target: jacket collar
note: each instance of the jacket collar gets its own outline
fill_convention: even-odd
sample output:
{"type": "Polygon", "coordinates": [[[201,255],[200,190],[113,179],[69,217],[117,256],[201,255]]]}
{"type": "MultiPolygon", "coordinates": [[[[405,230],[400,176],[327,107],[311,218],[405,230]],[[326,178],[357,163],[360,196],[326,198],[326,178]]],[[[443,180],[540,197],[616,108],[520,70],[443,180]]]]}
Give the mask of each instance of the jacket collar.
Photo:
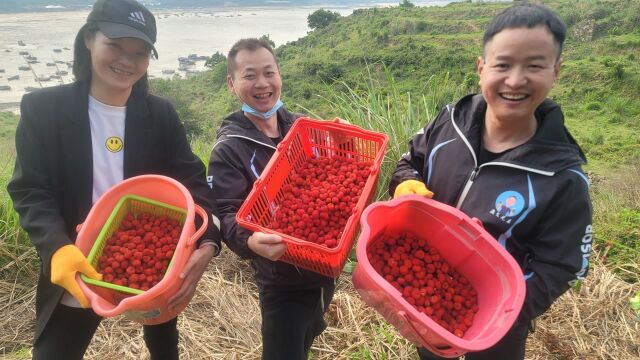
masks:
{"type": "MultiPolygon", "coordinates": [[[[244,114],[242,111],[237,111],[224,119],[217,133],[217,136],[219,140],[224,137],[240,137],[249,138],[257,142],[267,144],[274,147],[276,146],[271,139],[259,130],[256,127],[244,114]]],[[[281,132],[282,136],[286,135],[297,117],[293,114],[289,112],[282,106],[277,112],[277,119],[279,128],[281,132]]]]}
{"type": "MultiPolygon", "coordinates": [[[[511,164],[521,167],[533,168],[545,172],[555,173],[559,171],[586,163],[586,157],[578,145],[564,125],[564,119],[560,106],[551,100],[547,99],[536,109],[535,115],[539,122],[535,135],[527,142],[512,149],[493,161],[511,164]]],[[[481,94],[466,96],[456,103],[451,113],[452,121],[472,152],[476,154],[480,144],[480,137],[487,105],[481,94]]]]}
{"type": "Polygon", "coordinates": [[[87,214],[90,209],[92,204],[93,172],[92,146],[90,124],[88,110],[88,104],[89,82],[82,81],[78,81],[66,86],[68,90],[64,100],[69,102],[61,109],[66,115],[66,119],[62,137],[65,141],[62,145],[63,149],[63,157],[67,163],[67,170],[71,178],[77,181],[72,185],[77,189],[73,192],[77,195],[77,205],[79,210],[79,214],[87,214]]]}

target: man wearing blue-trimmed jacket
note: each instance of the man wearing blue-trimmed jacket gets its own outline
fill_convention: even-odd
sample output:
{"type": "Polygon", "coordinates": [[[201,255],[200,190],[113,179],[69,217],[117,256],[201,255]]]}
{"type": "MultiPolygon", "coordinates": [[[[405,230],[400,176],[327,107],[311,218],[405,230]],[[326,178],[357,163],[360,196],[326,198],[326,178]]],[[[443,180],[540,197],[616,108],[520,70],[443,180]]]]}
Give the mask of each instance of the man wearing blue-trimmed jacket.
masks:
{"type": "MultiPolygon", "coordinates": [[[[483,55],[476,60],[482,94],[469,95],[446,107],[410,141],[408,152],[399,160],[390,184],[390,192],[396,197],[412,193],[432,195],[434,199],[456,207],[468,215],[480,219],[484,227],[520,264],[526,279],[526,297],[520,316],[506,336],[491,348],[480,352],[466,354],[466,359],[524,359],[526,340],[532,320],[541,314],[576,281],[583,279],[587,275],[592,236],[592,213],[588,180],[580,166],[587,162],[583,153],[564,125],[563,113],[557,104],[546,98],[560,70],[562,45],[567,31],[564,23],[545,6],[533,4],[512,6],[496,16],[488,26],[484,36],[483,55]]],[[[421,360],[438,358],[423,349],[418,349],[421,360]]]]}

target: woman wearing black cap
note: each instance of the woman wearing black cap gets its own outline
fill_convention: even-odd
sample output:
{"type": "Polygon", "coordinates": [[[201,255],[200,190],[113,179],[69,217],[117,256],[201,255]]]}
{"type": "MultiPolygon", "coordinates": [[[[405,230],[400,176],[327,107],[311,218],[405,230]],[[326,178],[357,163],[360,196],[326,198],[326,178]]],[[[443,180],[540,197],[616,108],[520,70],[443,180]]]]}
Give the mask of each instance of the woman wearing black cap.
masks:
{"type": "MultiPolygon", "coordinates": [[[[21,103],[21,119],[16,132],[16,164],[8,189],[23,226],[35,246],[42,263],[36,297],[36,322],[33,359],[81,359],[102,318],[86,307],[90,304],[75,282],[75,273],[80,272],[94,278],[100,278],[74,243],[76,234],[75,227],[84,220],[92,205],[109,188],[126,178],[151,173],[169,176],[183,183],[191,192],[196,203],[215,215],[181,276],[184,280],[183,286],[170,301],[170,307],[190,298],[210,259],[220,251],[220,236],[216,206],[205,179],[205,165],[191,152],[184,130],[173,107],[165,100],[148,94],[147,70],[151,54],[155,55],[156,25],[153,15],[135,0],[98,0],[84,25],[77,35],[74,46],[74,83],[44,89],[25,95],[21,103]]],[[[144,339],[153,359],[178,359],[177,321],[174,319],[162,324],[144,327],[144,339]]]]}

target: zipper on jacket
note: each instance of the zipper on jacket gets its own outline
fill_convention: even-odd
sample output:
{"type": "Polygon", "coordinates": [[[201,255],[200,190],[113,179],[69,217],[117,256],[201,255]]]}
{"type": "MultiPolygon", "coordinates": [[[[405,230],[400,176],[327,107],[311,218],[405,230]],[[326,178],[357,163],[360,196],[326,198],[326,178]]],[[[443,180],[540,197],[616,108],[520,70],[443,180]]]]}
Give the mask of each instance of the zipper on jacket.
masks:
{"type": "Polygon", "coordinates": [[[462,192],[456,205],[456,208],[460,209],[460,208],[468,193],[480,169],[481,168],[477,167],[471,172],[471,174],[464,187],[462,192]]]}
{"type": "Polygon", "coordinates": [[[511,168],[533,173],[539,174],[545,176],[554,176],[556,172],[545,171],[524,166],[512,164],[504,162],[489,162],[481,165],[475,168],[472,172],[464,187],[459,199],[456,205],[456,208],[460,209],[470,190],[470,189],[482,168],[488,166],[495,166],[511,168]]]}

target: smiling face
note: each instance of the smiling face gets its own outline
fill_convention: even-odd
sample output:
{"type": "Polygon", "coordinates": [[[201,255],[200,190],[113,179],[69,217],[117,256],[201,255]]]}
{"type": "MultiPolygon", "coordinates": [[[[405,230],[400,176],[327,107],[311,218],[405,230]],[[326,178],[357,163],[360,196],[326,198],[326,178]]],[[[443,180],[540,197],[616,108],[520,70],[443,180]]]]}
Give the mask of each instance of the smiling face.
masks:
{"type": "Polygon", "coordinates": [[[558,74],[561,61],[558,47],[554,42],[553,34],[544,25],[532,28],[511,28],[505,29],[496,34],[484,47],[484,56],[477,59],[477,68],[480,79],[480,85],[482,93],[488,105],[486,116],[488,120],[494,120],[504,123],[535,121],[534,114],[535,109],[540,105],[549,93],[558,74]]]}
{"type": "Polygon", "coordinates": [[[136,38],[122,38],[110,39],[99,31],[91,38],[85,39],[85,44],[91,55],[91,92],[94,97],[103,99],[124,94],[128,96],[134,84],[143,77],[148,68],[150,59],[150,46],[145,42],[136,38]]]}
{"type": "Polygon", "coordinates": [[[243,102],[260,112],[267,112],[275,105],[281,94],[282,82],[278,67],[275,58],[267,49],[261,47],[255,50],[240,50],[236,55],[232,73],[228,75],[227,82],[229,89],[243,102]]]}

